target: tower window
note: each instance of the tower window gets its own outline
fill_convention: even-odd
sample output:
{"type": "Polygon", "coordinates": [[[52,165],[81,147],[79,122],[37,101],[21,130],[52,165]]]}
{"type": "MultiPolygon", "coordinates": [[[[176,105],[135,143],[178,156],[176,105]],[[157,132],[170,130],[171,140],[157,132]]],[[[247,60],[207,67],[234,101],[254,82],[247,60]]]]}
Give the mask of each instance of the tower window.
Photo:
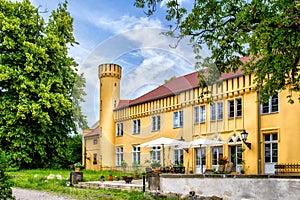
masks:
{"type": "Polygon", "coordinates": [[[123,136],[123,123],[117,123],[116,128],[116,136],[123,136]]]}

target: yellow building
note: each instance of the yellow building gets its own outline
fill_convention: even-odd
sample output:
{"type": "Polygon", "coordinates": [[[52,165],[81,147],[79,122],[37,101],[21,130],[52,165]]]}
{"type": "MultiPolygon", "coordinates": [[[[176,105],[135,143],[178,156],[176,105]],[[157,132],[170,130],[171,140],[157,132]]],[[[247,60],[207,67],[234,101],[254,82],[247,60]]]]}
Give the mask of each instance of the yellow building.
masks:
{"type": "Polygon", "coordinates": [[[275,173],[274,165],[278,163],[298,163],[300,159],[298,148],[300,141],[300,103],[289,104],[286,97],[288,93],[283,91],[271,97],[268,103],[259,104],[259,94],[254,89],[254,75],[245,75],[241,72],[222,74],[220,81],[216,84],[204,89],[198,88],[198,73],[196,72],[176,78],[161,86],[133,100],[120,100],[120,82],[122,70],[120,66],[113,64],[104,64],[99,66],[100,92],[100,120],[95,126],[88,130],[84,130],[83,141],[83,161],[87,169],[99,170],[105,167],[120,166],[123,159],[130,165],[134,162],[144,165],[146,160],[158,160],[166,165],[176,165],[182,162],[187,172],[201,173],[207,169],[217,169],[219,157],[227,157],[229,161],[233,163],[233,171],[239,172],[243,169],[248,174],[254,174],[275,173]],[[190,142],[200,138],[210,139],[216,141],[215,145],[181,149],[177,147],[165,146],[162,150],[162,146],[143,148],[138,145],[161,137],[166,137],[190,142]],[[247,140],[243,142],[241,133],[245,131],[249,134],[247,140]],[[208,92],[203,97],[199,98],[203,92],[208,92]]]}

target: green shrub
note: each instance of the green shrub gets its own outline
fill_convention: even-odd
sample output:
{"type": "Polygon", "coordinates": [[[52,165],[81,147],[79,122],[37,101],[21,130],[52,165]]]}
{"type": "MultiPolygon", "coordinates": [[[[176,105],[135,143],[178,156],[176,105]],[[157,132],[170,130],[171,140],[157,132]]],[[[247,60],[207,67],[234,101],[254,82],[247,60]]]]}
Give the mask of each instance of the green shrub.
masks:
{"type": "Polygon", "coordinates": [[[12,195],[12,191],[11,187],[13,186],[13,182],[10,177],[7,173],[6,171],[8,167],[8,163],[10,159],[4,152],[1,152],[0,155],[0,199],[7,199],[7,200],[11,199],[15,199],[12,195]]]}

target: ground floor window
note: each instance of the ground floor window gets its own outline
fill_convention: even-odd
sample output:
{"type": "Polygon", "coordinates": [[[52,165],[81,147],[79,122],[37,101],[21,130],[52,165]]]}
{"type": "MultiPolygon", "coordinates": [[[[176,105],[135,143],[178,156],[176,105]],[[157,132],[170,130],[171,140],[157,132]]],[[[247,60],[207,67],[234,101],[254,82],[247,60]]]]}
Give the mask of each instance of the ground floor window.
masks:
{"type": "Polygon", "coordinates": [[[132,149],[132,159],[133,163],[141,164],[140,163],[140,147],[136,146],[133,146],[132,149]]]}
{"type": "Polygon", "coordinates": [[[223,157],[223,147],[219,146],[221,147],[212,147],[212,164],[213,166],[217,166],[218,164],[218,159],[221,157],[223,157]]]}
{"type": "Polygon", "coordinates": [[[151,154],[151,160],[155,160],[160,161],[160,148],[161,150],[160,146],[156,146],[158,147],[152,147],[151,154]]]}
{"type": "Polygon", "coordinates": [[[93,156],[93,164],[97,164],[97,153],[94,153],[93,156]]]}
{"type": "Polygon", "coordinates": [[[236,171],[240,172],[240,171],[242,168],[242,154],[243,150],[242,149],[242,145],[240,144],[241,145],[236,145],[228,147],[230,148],[230,159],[229,161],[233,163],[233,167],[232,171],[236,171]]]}
{"type": "Polygon", "coordinates": [[[206,148],[196,148],[196,173],[201,173],[201,174],[205,171],[206,167],[206,148]]]}
{"type": "Polygon", "coordinates": [[[264,167],[264,173],[267,174],[274,174],[275,172],[275,165],[277,164],[278,160],[278,134],[276,133],[272,133],[270,134],[265,134],[264,137],[264,162],[265,160],[264,167]]]}
{"type": "Polygon", "coordinates": [[[264,149],[265,159],[265,163],[277,163],[278,159],[278,143],[277,134],[267,134],[265,135],[264,136],[264,149]]]}
{"type": "Polygon", "coordinates": [[[116,164],[117,166],[121,166],[121,163],[123,159],[123,147],[116,147],[116,164]]]}
{"type": "Polygon", "coordinates": [[[174,149],[174,162],[173,160],[174,165],[178,165],[183,164],[183,149],[174,149]]]}

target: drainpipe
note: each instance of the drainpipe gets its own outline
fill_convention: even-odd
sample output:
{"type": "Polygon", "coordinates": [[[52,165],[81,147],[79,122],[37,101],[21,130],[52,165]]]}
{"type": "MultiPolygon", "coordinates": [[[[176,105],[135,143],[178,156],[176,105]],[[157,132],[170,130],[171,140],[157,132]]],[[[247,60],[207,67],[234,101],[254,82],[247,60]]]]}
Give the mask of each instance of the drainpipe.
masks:
{"type": "Polygon", "coordinates": [[[261,136],[260,132],[261,128],[261,117],[260,100],[260,92],[257,93],[258,97],[258,102],[257,106],[258,112],[257,121],[257,125],[258,131],[257,129],[258,138],[257,136],[258,140],[257,142],[258,150],[258,174],[262,174],[261,165],[261,136]]]}

